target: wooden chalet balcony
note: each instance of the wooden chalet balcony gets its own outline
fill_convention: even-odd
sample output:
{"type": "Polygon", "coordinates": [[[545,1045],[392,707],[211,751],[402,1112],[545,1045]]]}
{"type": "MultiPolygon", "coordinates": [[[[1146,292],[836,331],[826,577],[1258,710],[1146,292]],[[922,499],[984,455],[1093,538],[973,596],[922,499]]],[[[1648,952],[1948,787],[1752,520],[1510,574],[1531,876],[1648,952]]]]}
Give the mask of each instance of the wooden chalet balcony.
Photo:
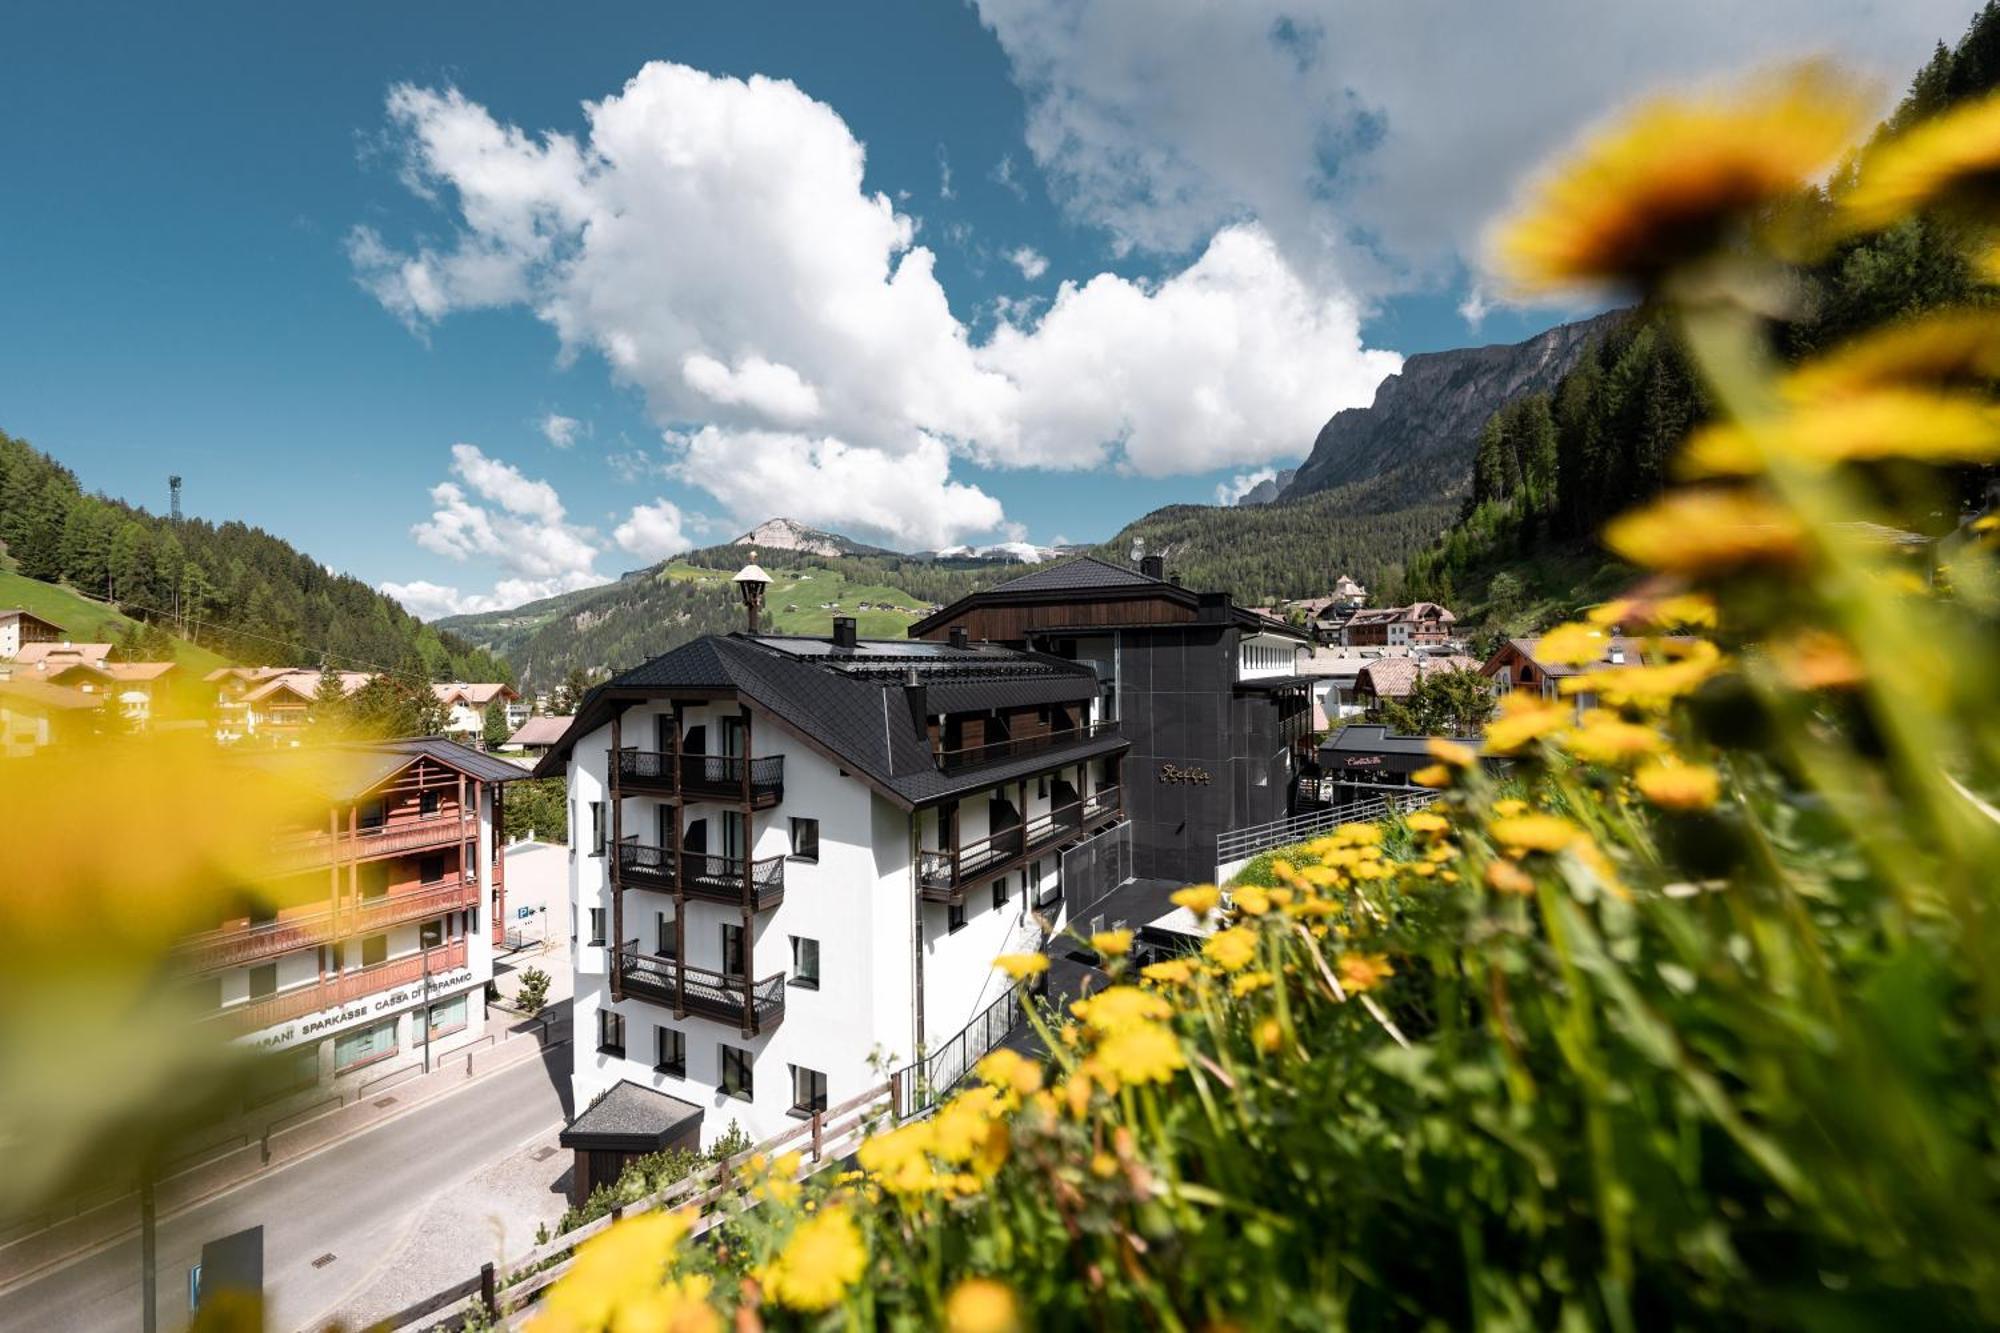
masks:
{"type": "Polygon", "coordinates": [[[685,976],[685,1001],[687,1012],[737,1027],[748,1036],[775,1029],[783,1021],[785,1009],[785,976],[781,972],[754,982],[703,968],[681,965],[677,960],[639,951],[637,941],[630,941],[621,950],[622,985],[626,994],[670,1007],[675,1007],[683,972],[685,976]]]}
{"type": "Polygon", "coordinates": [[[961,902],[966,887],[973,881],[994,876],[1041,852],[1076,839],[1096,823],[1116,813],[1120,807],[1119,792],[1116,786],[1101,789],[1087,798],[1058,807],[1023,824],[998,831],[981,840],[950,850],[918,852],[918,874],[922,898],[928,901],[952,903],[961,902]]]}
{"type": "Polygon", "coordinates": [[[693,754],[682,754],[677,765],[673,753],[629,748],[619,752],[620,788],[635,793],[654,793],[682,798],[746,802],[754,808],[768,808],[782,800],[784,769],[782,754],[752,757],[693,754]]]}
{"type": "Polygon", "coordinates": [[[688,898],[765,911],[783,902],[785,857],[777,856],[750,861],[699,852],[674,853],[672,849],[629,841],[618,844],[617,863],[621,885],[672,892],[682,886],[688,898]]]}
{"type": "Polygon", "coordinates": [[[275,844],[272,857],[274,871],[283,872],[304,870],[328,864],[458,845],[477,836],[478,824],[476,817],[440,815],[417,822],[360,830],[351,835],[343,831],[338,836],[320,832],[283,839],[275,844]]]}
{"type": "Polygon", "coordinates": [[[184,941],[177,949],[179,957],[194,970],[206,971],[258,961],[340,938],[374,933],[393,925],[430,918],[452,910],[479,906],[480,896],[478,883],[459,875],[443,881],[363,900],[358,906],[347,904],[337,913],[329,906],[267,922],[204,933],[184,941]]]}
{"type": "Polygon", "coordinates": [[[985,765],[1007,761],[1117,733],[1116,721],[1101,721],[1080,726],[1029,736],[1006,739],[981,745],[940,750],[935,757],[940,770],[949,773],[985,765]]]}
{"type": "Polygon", "coordinates": [[[393,988],[422,982],[427,956],[429,972],[434,976],[467,964],[466,941],[459,940],[399,959],[348,972],[322,982],[296,988],[217,1010],[211,1019],[238,1031],[252,1031],[354,1002],[393,988]]]}

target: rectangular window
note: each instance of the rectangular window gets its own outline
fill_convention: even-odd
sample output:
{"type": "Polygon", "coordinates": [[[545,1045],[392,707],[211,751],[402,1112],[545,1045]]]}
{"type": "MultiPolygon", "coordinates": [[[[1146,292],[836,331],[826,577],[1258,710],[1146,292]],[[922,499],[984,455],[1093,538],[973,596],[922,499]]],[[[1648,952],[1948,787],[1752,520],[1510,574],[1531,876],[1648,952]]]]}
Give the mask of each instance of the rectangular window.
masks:
{"type": "Polygon", "coordinates": [[[686,1077],[685,1050],[685,1037],[682,1032],[665,1026],[658,1026],[656,1030],[656,1056],[655,1071],[675,1077],[686,1077]]]}
{"type": "Polygon", "coordinates": [[[461,1029],[467,1025],[467,997],[463,994],[430,1006],[428,1012],[430,1032],[433,1037],[461,1029]]]}
{"type": "Polygon", "coordinates": [[[605,847],[605,830],[604,807],[602,802],[594,801],[589,803],[591,834],[591,847],[593,855],[602,855],[605,847]]]}
{"type": "Polygon", "coordinates": [[[677,935],[675,918],[664,911],[656,914],[657,946],[656,952],[660,957],[673,958],[677,956],[677,935]]]}
{"type": "Polygon", "coordinates": [[[947,919],[948,933],[954,933],[965,927],[966,917],[963,901],[948,904],[947,911],[947,919]]]}
{"type": "Polygon", "coordinates": [[[247,910],[250,926],[255,927],[275,923],[278,916],[278,909],[276,905],[256,896],[252,896],[248,901],[247,910]]]}
{"type": "Polygon", "coordinates": [[[1044,877],[1043,861],[1037,860],[1031,865],[1031,872],[1036,889],[1035,903],[1038,908],[1047,908],[1061,901],[1062,896],[1060,872],[1052,876],[1044,877]]]}
{"type": "Polygon", "coordinates": [[[363,900],[370,900],[381,897],[388,892],[390,864],[387,860],[364,862],[358,869],[358,879],[359,893],[363,900]]]}
{"type": "Polygon", "coordinates": [[[625,1052],[625,1021],[622,1015],[611,1009],[600,1009],[599,1014],[599,1029],[598,1052],[623,1058],[625,1052]]]}
{"type": "Polygon", "coordinates": [[[391,1018],[364,1028],[342,1034],[336,1038],[334,1060],[336,1072],[340,1072],[387,1057],[397,1050],[397,1019],[391,1018]]]}
{"type": "Polygon", "coordinates": [[[357,823],[359,828],[364,831],[380,829],[386,821],[386,805],[380,798],[359,804],[357,815],[357,823]]]}
{"type": "Polygon", "coordinates": [[[590,936],[588,943],[593,946],[601,946],[605,944],[606,912],[604,908],[590,908],[589,912],[590,924],[590,936]]]}
{"type": "Polygon", "coordinates": [[[361,963],[363,967],[372,966],[387,961],[388,939],[387,934],[378,934],[363,938],[361,945],[361,963]]]}
{"type": "Polygon", "coordinates": [[[273,994],[277,987],[277,967],[275,962],[249,968],[249,995],[252,1000],[273,994]]]}
{"type": "Polygon", "coordinates": [[[424,949],[435,948],[443,943],[444,933],[442,918],[420,922],[420,947],[424,949]]]}
{"type": "Polygon", "coordinates": [[[997,910],[1006,906],[1010,899],[1009,886],[1009,876],[1001,875],[994,880],[991,888],[993,908],[997,910]]]}
{"type": "Polygon", "coordinates": [[[445,858],[441,855],[427,855],[419,858],[419,878],[423,884],[435,884],[445,879],[445,858]]]}
{"type": "Polygon", "coordinates": [[[419,803],[421,816],[430,817],[440,814],[441,804],[441,791],[436,789],[421,791],[419,803]]]}
{"type": "Polygon", "coordinates": [[[789,984],[808,989],[818,989],[820,982],[820,955],[819,942],[815,939],[793,936],[791,940],[792,950],[792,971],[789,984]]]}
{"type": "Polygon", "coordinates": [[[804,1115],[825,1111],[828,1103],[826,1074],[797,1065],[791,1065],[793,1091],[793,1112],[804,1115]]]}
{"type": "Polygon", "coordinates": [[[819,820],[795,817],[790,820],[791,842],[791,856],[799,861],[817,862],[819,858],[819,820]]]}
{"type": "Polygon", "coordinates": [[[722,923],[721,928],[721,970],[725,977],[740,979],[746,975],[743,931],[741,925],[722,923]]]}
{"type": "Polygon", "coordinates": [[[748,1050],[724,1044],[719,1044],[721,1075],[721,1091],[726,1095],[746,1101],[752,1100],[754,1094],[752,1056],[748,1050]]]}

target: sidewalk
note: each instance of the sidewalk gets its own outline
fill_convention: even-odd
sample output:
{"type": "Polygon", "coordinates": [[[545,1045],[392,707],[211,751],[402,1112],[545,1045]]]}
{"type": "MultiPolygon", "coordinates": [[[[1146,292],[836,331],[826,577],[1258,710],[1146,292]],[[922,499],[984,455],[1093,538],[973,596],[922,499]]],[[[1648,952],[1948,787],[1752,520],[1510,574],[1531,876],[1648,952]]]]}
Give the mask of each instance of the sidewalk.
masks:
{"type": "MultiPolygon", "coordinates": [[[[508,1025],[497,1041],[448,1057],[427,1075],[414,1068],[370,1090],[366,1098],[308,1113],[308,1118],[266,1132],[259,1140],[207,1156],[158,1181],[156,1189],[157,1214],[163,1219],[356,1136],[488,1076],[541,1057],[544,1048],[568,1043],[571,1033],[568,1005],[559,1003],[535,1019],[521,1019],[496,1008],[492,1015],[495,1025],[508,1025]]],[[[11,1290],[45,1273],[137,1232],[137,1196],[128,1193],[99,1201],[73,1217],[0,1245],[0,1292],[11,1290]]]]}

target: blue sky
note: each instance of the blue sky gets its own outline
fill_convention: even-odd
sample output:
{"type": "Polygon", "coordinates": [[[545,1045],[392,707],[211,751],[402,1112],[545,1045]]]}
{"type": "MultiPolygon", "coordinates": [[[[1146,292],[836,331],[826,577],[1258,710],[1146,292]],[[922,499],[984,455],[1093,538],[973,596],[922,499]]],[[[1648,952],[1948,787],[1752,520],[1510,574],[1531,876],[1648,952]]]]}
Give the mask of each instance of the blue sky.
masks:
{"type": "Polygon", "coordinates": [[[1439,27],[1436,4],[933,2],[843,5],[12,6],[0,15],[0,67],[17,113],[0,120],[1,427],[54,453],[91,487],[163,508],[169,471],[185,476],[190,511],[263,525],[430,614],[598,580],[780,511],[908,548],[957,541],[1102,539],[1137,514],[1299,461],[1325,415],[1366,399],[1400,353],[1521,337],[1574,311],[1508,308],[1480,275],[1480,236],[1522,174],[1584,123],[1640,89],[1785,53],[1804,24],[1892,91],[1935,39],[1963,29],[1964,5],[1774,2],[1752,20],[1703,2],[1675,14],[1586,14],[1540,1],[1439,27]]]}

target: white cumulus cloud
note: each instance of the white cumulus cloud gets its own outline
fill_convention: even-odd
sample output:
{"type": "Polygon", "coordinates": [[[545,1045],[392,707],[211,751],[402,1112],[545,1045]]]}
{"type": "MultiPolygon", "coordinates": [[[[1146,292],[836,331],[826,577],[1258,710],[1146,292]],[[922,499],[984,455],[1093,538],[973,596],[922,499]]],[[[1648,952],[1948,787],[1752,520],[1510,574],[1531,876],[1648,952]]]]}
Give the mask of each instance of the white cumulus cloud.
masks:
{"type": "Polygon", "coordinates": [[[663,498],[633,507],[627,519],[613,530],[613,538],[623,551],[649,562],[654,562],[690,549],[695,545],[685,530],[688,520],[677,505],[663,498]]]}
{"type": "Polygon", "coordinates": [[[1009,262],[1017,268],[1025,279],[1032,281],[1039,279],[1048,270],[1049,264],[1047,258],[1031,247],[1023,245],[1013,250],[1006,256],[1009,262]]]}
{"type": "Polygon", "coordinates": [[[1217,505],[1228,506],[1234,505],[1253,489],[1264,482],[1276,480],[1277,470],[1273,468],[1263,468],[1256,471],[1241,473],[1226,481],[1218,484],[1215,489],[1215,497],[1217,505]]]}
{"type": "Polygon", "coordinates": [[[720,78],[682,65],[648,63],[615,95],[585,106],[586,135],[535,134],[504,124],[455,89],[395,88],[387,108],[407,152],[406,179],[456,212],[446,240],[401,251],[367,230],[349,238],[358,277],[386,308],[419,330],[457,311],[518,305],[550,326],[564,355],[595,350],[618,380],[640,390],[659,428],[695,440],[754,441],[739,467],[681,465],[679,474],[751,520],[779,513],[928,544],[998,531],[1006,516],[995,498],[950,476],[955,457],[995,466],[1071,469],[1108,462],[1158,476],[1300,455],[1330,412],[1367,401],[1398,358],[1362,347],[1358,304],[1338,283],[1301,274],[1254,221],[1225,228],[1192,265],[1154,285],[1107,274],[1065,288],[1037,321],[1016,306],[983,344],[956,318],[912,221],[864,183],[864,150],[838,115],[785,80],[720,78]],[[773,456],[804,466],[799,505],[744,491],[743,471],[764,475],[773,456]]]}
{"type": "Polygon", "coordinates": [[[565,450],[572,448],[584,429],[584,423],[578,419],[550,410],[537,424],[540,431],[553,447],[565,450]]]}

